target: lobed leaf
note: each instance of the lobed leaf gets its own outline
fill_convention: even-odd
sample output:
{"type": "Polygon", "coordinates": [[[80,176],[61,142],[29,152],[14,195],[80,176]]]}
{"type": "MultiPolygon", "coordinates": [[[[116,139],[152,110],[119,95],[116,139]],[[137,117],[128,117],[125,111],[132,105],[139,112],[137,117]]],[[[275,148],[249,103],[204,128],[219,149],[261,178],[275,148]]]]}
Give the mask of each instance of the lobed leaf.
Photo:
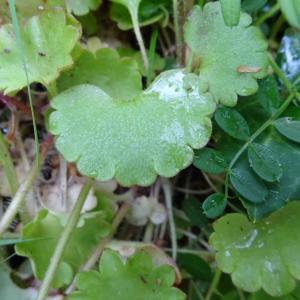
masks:
{"type": "Polygon", "coordinates": [[[272,296],[277,297],[290,293],[296,286],[295,281],[300,279],[300,264],[299,260],[300,244],[300,238],[298,232],[300,217],[300,202],[291,202],[285,207],[274,213],[269,217],[254,224],[249,222],[246,216],[239,214],[229,214],[215,222],[214,227],[215,233],[213,233],[210,239],[210,243],[217,252],[216,257],[217,263],[223,272],[231,274],[232,280],[236,286],[249,292],[255,292],[262,288],[265,291],[272,296]]]}
{"type": "Polygon", "coordinates": [[[251,95],[257,91],[258,87],[256,79],[260,79],[267,75],[268,58],[266,52],[267,44],[263,39],[261,32],[256,28],[250,25],[252,20],[248,14],[241,13],[239,25],[231,28],[225,25],[221,10],[221,6],[219,2],[206,3],[202,11],[200,6],[195,6],[185,26],[185,38],[188,45],[191,49],[200,59],[200,83],[205,87],[215,96],[218,101],[225,105],[232,106],[236,104],[238,95],[243,96],[251,95]]]}
{"type": "MultiPolygon", "coordinates": [[[[37,215],[35,219],[26,225],[22,231],[22,239],[36,239],[31,242],[21,243],[16,245],[16,254],[27,257],[30,259],[36,278],[41,280],[44,276],[59,238],[64,228],[63,216],[54,215],[46,210],[41,210],[37,215]],[[41,241],[40,237],[48,238],[41,241]]],[[[60,287],[70,283],[76,270],[86,261],[86,258],[97,244],[101,238],[108,234],[110,225],[105,220],[101,212],[87,214],[82,216],[78,226],[74,231],[55,276],[52,285],[54,287],[60,287]]]]}
{"type": "Polygon", "coordinates": [[[223,18],[224,18],[224,21],[227,26],[234,26],[238,25],[240,19],[241,11],[241,0],[220,0],[223,18]]]}
{"type": "Polygon", "coordinates": [[[106,250],[103,254],[100,261],[99,272],[92,271],[80,273],[77,278],[77,286],[79,290],[71,294],[69,300],[105,300],[109,299],[120,300],[141,300],[150,300],[154,299],[159,300],[184,300],[185,296],[181,291],[173,287],[175,280],[175,272],[171,266],[163,265],[158,267],[154,267],[151,257],[144,252],[140,251],[130,257],[125,264],[117,253],[111,250],[106,250]]]}
{"type": "MultiPolygon", "coordinates": [[[[29,77],[30,83],[37,82],[44,84],[46,86],[58,77],[60,71],[72,65],[73,61],[71,56],[71,52],[75,45],[80,35],[80,29],[74,25],[69,25],[66,17],[62,9],[50,12],[45,12],[38,16],[31,18],[21,30],[21,34],[23,45],[23,52],[29,77]]],[[[7,93],[20,90],[27,85],[26,77],[20,60],[20,56],[12,24],[8,24],[0,27],[0,89],[7,93]]]]}
{"type": "Polygon", "coordinates": [[[57,82],[57,86],[60,91],[63,91],[74,86],[82,84],[91,84],[100,88],[107,94],[116,99],[129,99],[134,97],[140,93],[142,86],[141,79],[136,62],[130,58],[120,58],[118,54],[115,50],[108,48],[103,48],[93,53],[87,50],[83,50],[79,57],[77,58],[73,67],[69,70],[62,73],[57,82]]]}
{"type": "Polygon", "coordinates": [[[73,13],[78,16],[82,16],[87,14],[90,12],[88,11],[93,11],[97,10],[102,2],[102,0],[65,0],[68,11],[73,13]]]}
{"type": "Polygon", "coordinates": [[[205,146],[211,136],[211,125],[210,116],[214,112],[216,105],[211,95],[206,93],[201,93],[197,76],[192,74],[186,74],[181,70],[172,70],[161,74],[147,90],[130,99],[113,98],[98,87],[90,85],[83,85],[72,88],[58,95],[52,102],[52,106],[56,111],[50,115],[50,130],[56,137],[56,146],[68,161],[77,163],[78,170],[84,175],[102,180],[108,180],[115,177],[118,182],[124,186],[139,185],[144,186],[152,184],[157,175],[168,177],[173,176],[192,163],[193,157],[193,150],[205,146]]]}

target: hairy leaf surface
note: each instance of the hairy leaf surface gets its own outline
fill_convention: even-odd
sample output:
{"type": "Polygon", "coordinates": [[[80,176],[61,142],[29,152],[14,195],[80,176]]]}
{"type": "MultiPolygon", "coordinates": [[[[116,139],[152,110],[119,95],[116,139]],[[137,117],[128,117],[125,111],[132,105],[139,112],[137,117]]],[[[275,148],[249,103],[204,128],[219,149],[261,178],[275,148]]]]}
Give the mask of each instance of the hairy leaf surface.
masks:
{"type": "Polygon", "coordinates": [[[258,89],[258,85],[256,79],[262,78],[266,76],[268,61],[266,51],[267,45],[258,29],[250,25],[252,20],[248,14],[242,13],[238,25],[231,28],[225,25],[221,10],[220,2],[207,3],[202,11],[200,6],[195,6],[185,26],[185,38],[187,43],[191,49],[200,59],[200,82],[204,86],[224,105],[233,106],[236,104],[238,95],[245,96],[255,93],[258,89]]]}
{"type": "Polygon", "coordinates": [[[124,186],[138,185],[145,186],[150,185],[158,175],[169,177],[173,176],[192,163],[193,157],[193,150],[205,146],[211,136],[211,125],[210,116],[214,112],[216,105],[211,95],[200,92],[197,75],[186,74],[181,70],[172,70],[161,74],[147,90],[130,99],[113,98],[98,87],[90,85],[83,85],[72,88],[57,96],[52,102],[52,106],[56,111],[50,115],[50,131],[57,136],[56,145],[58,149],[68,161],[76,162],[79,170],[82,174],[102,180],[108,180],[114,177],[124,186]]]}
{"type": "Polygon", "coordinates": [[[75,292],[70,296],[70,300],[105,300],[109,299],[120,300],[125,300],[129,299],[134,300],[154,300],[184,300],[185,296],[181,291],[173,287],[175,280],[175,273],[171,266],[164,265],[155,267],[150,256],[144,252],[138,252],[129,258],[125,264],[117,253],[111,250],[106,250],[101,257],[99,270],[101,272],[92,271],[80,273],[77,278],[77,286],[79,290],[75,292]]]}
{"type": "Polygon", "coordinates": [[[250,292],[255,292],[262,288],[269,294],[273,296],[281,296],[290,293],[295,287],[295,279],[300,280],[300,263],[299,259],[300,245],[300,237],[298,233],[298,229],[300,225],[300,202],[292,202],[267,218],[254,224],[249,222],[246,216],[241,214],[229,214],[214,223],[214,232],[210,239],[210,243],[217,252],[216,259],[219,267],[226,273],[230,273],[234,284],[243,289],[250,292]]]}
{"type": "MultiPolygon", "coordinates": [[[[30,259],[35,275],[37,279],[43,279],[53,253],[61,234],[64,229],[64,225],[66,216],[60,216],[52,214],[45,210],[41,210],[38,214],[36,218],[25,226],[22,232],[22,238],[26,239],[30,239],[43,237],[48,238],[43,240],[36,240],[29,242],[16,245],[16,251],[18,255],[25,256],[30,259]]],[[[100,212],[86,214],[82,216],[77,228],[74,231],[54,278],[53,287],[60,287],[64,285],[69,284],[73,277],[74,272],[83,264],[90,253],[102,237],[109,233],[109,226],[100,212]]]]}
{"type": "Polygon", "coordinates": [[[129,99],[134,97],[140,93],[142,86],[141,81],[141,77],[138,71],[138,67],[134,59],[128,58],[120,58],[118,54],[115,50],[107,48],[103,48],[94,53],[84,50],[75,63],[72,69],[63,73],[60,77],[57,83],[58,89],[62,91],[74,86],[82,84],[91,84],[97,86],[113,98],[120,99],[129,99]]]}
{"type": "MultiPolygon", "coordinates": [[[[70,53],[74,47],[80,35],[80,29],[74,25],[69,25],[66,16],[62,10],[58,10],[51,12],[45,12],[28,20],[24,28],[21,28],[21,34],[23,46],[23,52],[30,83],[37,82],[44,84],[46,86],[58,77],[60,71],[72,65],[73,61],[70,53]]],[[[27,84],[24,68],[21,62],[13,27],[10,23],[0,27],[0,89],[7,93],[19,90],[26,86],[27,84]]]]}

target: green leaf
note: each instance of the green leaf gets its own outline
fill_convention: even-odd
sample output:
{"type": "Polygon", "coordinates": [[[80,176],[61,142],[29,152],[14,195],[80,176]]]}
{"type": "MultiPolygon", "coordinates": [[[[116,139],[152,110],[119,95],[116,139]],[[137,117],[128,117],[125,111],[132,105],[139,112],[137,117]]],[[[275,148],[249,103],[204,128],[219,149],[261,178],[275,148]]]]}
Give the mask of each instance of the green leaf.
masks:
{"type": "MultiPolygon", "coordinates": [[[[41,210],[37,215],[35,219],[26,225],[22,231],[22,238],[27,239],[31,239],[41,237],[46,237],[46,240],[28,242],[16,245],[16,254],[27,257],[30,259],[36,278],[41,280],[44,276],[55,248],[64,226],[66,216],[62,215],[61,216],[52,214],[45,210],[41,210]]],[[[101,212],[87,214],[82,216],[79,225],[74,231],[54,279],[52,287],[60,287],[70,283],[74,274],[83,263],[102,237],[109,233],[109,226],[106,222],[101,212]]]]}
{"type": "Polygon", "coordinates": [[[276,155],[273,153],[272,149],[264,145],[256,143],[252,143],[248,148],[248,152],[249,162],[254,171],[263,179],[270,182],[278,181],[282,175],[282,169],[280,164],[277,159],[276,155]]]}
{"type": "Polygon", "coordinates": [[[88,14],[90,10],[94,11],[97,10],[102,2],[102,0],[66,0],[66,4],[68,11],[73,13],[78,16],[80,16],[88,14]]]}
{"type": "Polygon", "coordinates": [[[243,117],[237,110],[230,108],[225,107],[223,106],[218,109],[215,114],[215,119],[218,125],[229,135],[235,138],[240,140],[247,141],[250,137],[250,131],[248,125],[246,121],[243,117]]]}
{"type": "Polygon", "coordinates": [[[118,54],[115,50],[107,48],[103,48],[94,53],[90,52],[87,50],[82,50],[82,52],[75,62],[73,68],[61,74],[61,75],[57,82],[57,86],[60,91],[63,91],[74,86],[82,84],[92,84],[102,89],[107,94],[113,98],[118,99],[129,99],[134,97],[140,93],[142,86],[141,79],[136,62],[132,59],[128,58],[120,58],[118,54]]]}
{"type": "MultiPolygon", "coordinates": [[[[282,168],[282,175],[278,182],[263,182],[269,191],[265,201],[260,203],[254,203],[244,199],[243,204],[247,209],[249,217],[255,220],[259,219],[284,206],[287,202],[300,199],[300,144],[290,141],[279,134],[273,125],[272,125],[254,141],[271,149],[282,168]]],[[[276,94],[271,90],[272,85],[268,85],[268,89],[260,87],[260,91],[256,94],[243,101],[239,102],[236,108],[244,117],[249,125],[251,132],[255,132],[260,127],[274,114],[264,107],[272,107],[274,105],[265,105],[263,99],[267,99],[268,95],[276,94]]],[[[215,129],[215,135],[219,136],[214,147],[224,155],[227,161],[231,161],[244,143],[232,138],[228,135],[224,134],[217,126],[215,129]]],[[[284,115],[291,116],[296,120],[300,121],[300,116],[299,109],[292,104],[284,115]]],[[[247,170],[250,169],[249,163],[247,155],[243,155],[240,159],[247,170]]],[[[278,89],[275,84],[272,88],[278,89]]]]}
{"type": "Polygon", "coordinates": [[[192,276],[193,280],[199,280],[210,281],[212,278],[212,272],[209,264],[200,257],[200,256],[192,254],[180,254],[178,257],[178,261],[179,267],[184,269],[186,271],[192,276]]]}
{"type": "Polygon", "coordinates": [[[216,257],[217,263],[223,272],[230,273],[234,284],[240,288],[250,292],[255,292],[262,288],[270,295],[276,297],[288,294],[295,288],[295,279],[300,280],[300,263],[299,259],[300,247],[300,237],[298,233],[300,224],[300,202],[293,202],[265,219],[254,224],[249,222],[246,216],[239,214],[229,214],[217,221],[214,225],[215,234],[214,232],[210,239],[210,243],[217,252],[216,257]]]}
{"type": "Polygon", "coordinates": [[[224,194],[215,193],[206,198],[204,202],[203,203],[202,207],[204,211],[208,218],[212,218],[213,219],[218,217],[223,214],[227,204],[227,200],[224,194]]]}
{"type": "Polygon", "coordinates": [[[146,186],[153,183],[157,174],[162,176],[169,177],[173,176],[192,163],[193,157],[193,148],[197,149],[205,146],[211,136],[211,124],[210,117],[214,110],[216,105],[210,94],[200,94],[197,75],[186,74],[181,70],[173,70],[161,74],[148,89],[135,97],[127,100],[113,98],[96,86],[83,85],[72,88],[57,96],[52,102],[52,106],[56,111],[50,115],[50,131],[57,136],[56,145],[67,161],[76,162],[78,169],[82,174],[102,180],[106,180],[115,177],[118,182],[125,186],[137,185],[146,186]]]}
{"type": "Polygon", "coordinates": [[[7,300],[30,300],[32,299],[28,292],[25,290],[21,289],[14,284],[10,277],[9,270],[2,262],[0,265],[0,283],[1,281],[0,290],[0,299],[7,300]]]}
{"type": "MultiPolygon", "coordinates": [[[[46,0],[48,1],[40,0],[32,0],[28,1],[20,0],[14,0],[16,8],[17,15],[20,23],[23,23],[33,16],[39,15],[46,10],[50,10],[59,7],[64,8],[65,6],[64,0],[46,0]]],[[[1,14],[0,25],[8,23],[11,23],[11,18],[8,4],[8,0],[0,0],[1,14]]]]}
{"type": "Polygon", "coordinates": [[[218,174],[223,173],[227,170],[228,164],[222,153],[211,148],[203,148],[203,149],[195,151],[194,166],[203,171],[209,173],[214,174],[218,174]]]}
{"type": "MultiPolygon", "coordinates": [[[[130,48],[120,47],[117,50],[120,56],[123,57],[131,57],[136,60],[137,64],[138,64],[138,68],[141,74],[145,77],[148,75],[147,71],[145,68],[141,53],[140,51],[136,51],[130,48]]],[[[154,61],[152,67],[151,78],[155,77],[155,71],[161,71],[164,69],[165,65],[165,59],[161,58],[159,54],[155,53],[154,56],[154,61]]],[[[149,58],[149,51],[147,51],[147,54],[149,58]]]]}
{"type": "Polygon", "coordinates": [[[235,190],[244,197],[248,200],[253,203],[263,203],[268,195],[268,190],[264,182],[251,170],[249,165],[243,161],[240,160],[231,171],[230,176],[230,180],[235,190]]]}
{"type": "MultiPolygon", "coordinates": [[[[286,142],[286,140],[280,138],[277,134],[272,131],[270,131],[263,136],[259,142],[262,143],[272,150],[272,151],[282,167],[282,175],[278,182],[271,183],[265,182],[269,192],[264,203],[244,203],[248,210],[249,215],[254,219],[258,219],[284,206],[287,202],[300,199],[300,187],[299,183],[300,179],[300,147],[296,144],[290,144],[286,142]]],[[[243,158],[245,164],[247,158],[243,158]]]]}
{"type": "Polygon", "coordinates": [[[248,12],[250,14],[256,13],[257,12],[264,7],[264,6],[267,2],[267,0],[243,0],[242,3],[242,10],[248,12]]]}
{"type": "Polygon", "coordinates": [[[143,252],[138,252],[129,258],[125,264],[117,253],[111,250],[105,250],[100,261],[100,272],[92,271],[81,273],[77,276],[77,286],[79,290],[74,292],[69,298],[71,300],[105,300],[109,299],[120,300],[154,300],[184,300],[185,296],[181,291],[173,287],[175,279],[175,273],[172,267],[165,265],[155,267],[150,256],[143,252]]]}
{"type": "Polygon", "coordinates": [[[299,1],[297,0],[288,0],[290,1],[282,0],[278,0],[279,4],[280,2],[281,9],[283,12],[289,23],[293,26],[299,29],[300,29],[300,8],[299,1]]]}
{"type": "Polygon", "coordinates": [[[189,220],[192,226],[198,226],[202,228],[207,228],[208,226],[208,220],[206,216],[204,214],[201,206],[201,202],[199,202],[196,198],[192,197],[184,200],[182,204],[182,209],[189,220]]]}
{"type": "Polygon", "coordinates": [[[300,121],[294,120],[290,118],[286,117],[278,119],[273,123],[278,132],[287,138],[293,141],[300,143],[300,121]]]}
{"type": "Polygon", "coordinates": [[[274,114],[282,103],[282,101],[279,94],[279,89],[276,80],[273,76],[269,76],[264,79],[260,81],[259,89],[256,95],[255,96],[256,99],[259,99],[259,103],[264,109],[268,114],[271,118],[274,114]]]}
{"type": "Polygon", "coordinates": [[[255,93],[258,88],[256,79],[262,78],[267,75],[268,58],[266,53],[267,45],[262,36],[261,32],[257,28],[250,26],[251,22],[251,17],[244,13],[241,14],[239,24],[233,28],[226,26],[224,22],[219,1],[206,4],[203,10],[199,6],[195,6],[185,26],[185,38],[188,45],[191,49],[199,58],[201,62],[200,67],[200,81],[203,87],[208,89],[223,105],[234,106],[237,101],[237,95],[246,96],[255,93]]]}
{"type": "MultiPolygon", "coordinates": [[[[72,65],[73,61],[70,53],[74,47],[80,35],[80,29],[72,25],[69,25],[64,12],[60,10],[50,12],[46,12],[36,17],[31,18],[21,30],[21,34],[23,42],[24,55],[30,83],[37,82],[44,84],[46,86],[58,77],[60,71],[72,65]],[[51,34],[49,34],[49,28],[51,28],[51,34]],[[57,47],[59,44],[59,50],[57,47]]],[[[7,93],[19,90],[27,85],[25,74],[21,63],[17,45],[12,25],[8,24],[0,27],[0,89],[7,93]]]]}
{"type": "Polygon", "coordinates": [[[223,18],[226,25],[231,27],[234,26],[238,25],[239,23],[241,12],[241,0],[220,0],[223,18]]]}

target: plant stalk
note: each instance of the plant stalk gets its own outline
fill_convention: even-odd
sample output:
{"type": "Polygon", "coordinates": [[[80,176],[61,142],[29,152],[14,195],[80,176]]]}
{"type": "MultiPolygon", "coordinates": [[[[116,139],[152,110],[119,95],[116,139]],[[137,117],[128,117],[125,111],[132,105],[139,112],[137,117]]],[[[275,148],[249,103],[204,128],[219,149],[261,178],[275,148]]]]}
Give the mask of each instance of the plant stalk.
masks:
{"type": "Polygon", "coordinates": [[[32,168],[29,174],[29,175],[23,184],[21,184],[16,193],[12,201],[0,222],[0,236],[4,234],[4,233],[8,228],[11,223],[17,214],[19,209],[23,202],[26,196],[31,188],[36,176],[38,170],[36,167],[36,163],[32,168]]]}
{"type": "Polygon", "coordinates": [[[147,53],[145,45],[140,28],[139,22],[138,19],[138,6],[136,9],[136,7],[133,9],[129,9],[133,25],[134,32],[140,49],[146,72],[146,73],[148,72],[149,64],[147,53]]]}
{"type": "Polygon", "coordinates": [[[161,178],[162,182],[162,187],[164,192],[166,204],[168,215],[169,225],[171,238],[172,248],[172,257],[174,261],[176,261],[177,255],[177,249],[178,249],[176,232],[176,228],[173,211],[172,200],[172,192],[171,185],[169,179],[165,178],[161,178]]]}
{"type": "Polygon", "coordinates": [[[8,181],[12,195],[15,195],[18,189],[19,184],[17,178],[13,162],[7,147],[5,139],[2,133],[0,131],[0,162],[3,166],[4,171],[8,181]]]}
{"type": "Polygon", "coordinates": [[[265,22],[268,19],[274,16],[280,9],[280,4],[278,3],[276,3],[273,7],[269,8],[271,9],[259,17],[255,23],[256,26],[258,26],[265,22]]]}
{"type": "Polygon", "coordinates": [[[51,258],[50,263],[41,286],[38,295],[37,300],[44,300],[47,298],[50,287],[56,272],[65,250],[73,232],[77,224],[80,217],[80,213],[83,206],[92,186],[92,180],[88,179],[84,186],[82,188],[75,205],[70,214],[65,228],[64,229],[53,254],[51,258]]]}
{"type": "Polygon", "coordinates": [[[180,27],[179,14],[179,9],[178,0],[173,0],[173,12],[174,26],[175,32],[176,46],[177,64],[180,65],[182,64],[183,58],[183,44],[181,31],[180,27]]]}
{"type": "Polygon", "coordinates": [[[214,293],[217,288],[218,285],[221,277],[222,272],[221,271],[218,267],[215,272],[215,274],[213,280],[209,289],[205,298],[205,300],[210,300],[214,293]]]}

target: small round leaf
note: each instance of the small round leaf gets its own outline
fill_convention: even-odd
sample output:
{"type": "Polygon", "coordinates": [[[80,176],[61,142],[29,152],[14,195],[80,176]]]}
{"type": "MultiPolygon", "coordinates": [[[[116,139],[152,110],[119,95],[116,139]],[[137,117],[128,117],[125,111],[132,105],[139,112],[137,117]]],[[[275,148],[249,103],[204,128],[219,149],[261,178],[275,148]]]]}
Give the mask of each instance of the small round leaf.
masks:
{"type": "Polygon", "coordinates": [[[281,118],[276,120],[274,123],[275,128],[277,129],[279,133],[280,133],[287,138],[293,141],[300,143],[300,121],[289,119],[291,118],[286,117],[285,118],[281,118]]]}
{"type": "Polygon", "coordinates": [[[250,137],[250,131],[247,122],[243,117],[237,110],[230,108],[225,107],[223,106],[218,109],[215,114],[215,119],[218,125],[230,136],[240,140],[247,141],[250,137]]]}
{"type": "Polygon", "coordinates": [[[226,198],[224,194],[223,194],[216,193],[211,195],[207,198],[205,200],[202,207],[204,211],[208,218],[216,218],[223,214],[227,204],[226,198]]]}
{"type": "Polygon", "coordinates": [[[218,174],[223,173],[227,170],[228,164],[222,153],[216,150],[209,148],[203,148],[203,149],[195,151],[194,166],[203,171],[209,173],[214,174],[218,174]]]}

